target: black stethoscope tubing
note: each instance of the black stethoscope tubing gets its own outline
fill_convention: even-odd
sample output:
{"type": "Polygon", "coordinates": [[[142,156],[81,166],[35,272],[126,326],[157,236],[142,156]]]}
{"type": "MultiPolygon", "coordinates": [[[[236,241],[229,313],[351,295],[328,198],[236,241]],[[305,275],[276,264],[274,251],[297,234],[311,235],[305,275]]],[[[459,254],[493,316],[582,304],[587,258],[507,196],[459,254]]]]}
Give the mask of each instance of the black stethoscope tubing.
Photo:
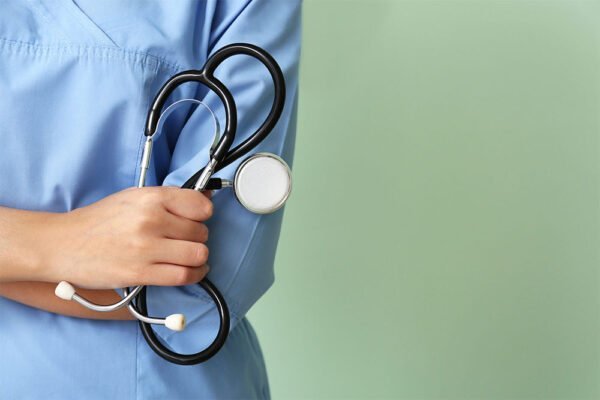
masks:
{"type": "MultiPolygon", "coordinates": [[[[252,150],[272,131],[282,113],[286,94],[283,74],[278,64],[269,53],[257,46],[244,43],[236,43],[221,48],[208,59],[202,69],[184,71],[174,76],[161,87],[153,102],[147,117],[145,132],[145,136],[151,136],[155,133],[162,110],[168,98],[179,85],[191,81],[203,84],[216,93],[224,105],[226,122],[224,132],[211,154],[211,159],[215,158],[217,162],[214,172],[227,166],[252,150]],[[262,62],[269,72],[274,84],[274,96],[271,110],[261,126],[248,138],[231,150],[237,128],[237,111],[234,98],[224,84],[214,76],[215,69],[229,57],[242,54],[251,56],[262,62]]],[[[225,343],[230,329],[230,317],[228,308],[224,297],[212,282],[206,278],[197,284],[206,291],[214,302],[218,310],[220,322],[219,330],[213,342],[202,351],[191,354],[180,354],[166,347],[157,337],[151,324],[139,321],[140,328],[146,341],[155,353],[166,360],[179,365],[192,365],[206,361],[217,353],[225,343]]],[[[144,287],[135,298],[135,306],[140,313],[147,315],[146,287],[144,287]]],[[[203,172],[204,168],[198,171],[183,184],[181,188],[193,188],[195,183],[203,172]]]]}

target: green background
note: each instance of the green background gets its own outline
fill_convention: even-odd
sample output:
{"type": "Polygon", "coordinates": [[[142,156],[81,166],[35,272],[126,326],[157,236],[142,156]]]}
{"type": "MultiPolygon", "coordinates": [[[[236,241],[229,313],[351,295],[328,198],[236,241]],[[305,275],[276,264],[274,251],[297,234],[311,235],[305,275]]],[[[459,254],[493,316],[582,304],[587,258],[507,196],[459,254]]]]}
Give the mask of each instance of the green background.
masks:
{"type": "Polygon", "coordinates": [[[306,0],[304,4],[304,29],[298,135],[294,168],[294,191],[286,209],[276,264],[276,282],[249,314],[264,350],[274,399],[387,398],[410,399],[600,399],[600,4],[596,1],[371,1],[306,0]]]}

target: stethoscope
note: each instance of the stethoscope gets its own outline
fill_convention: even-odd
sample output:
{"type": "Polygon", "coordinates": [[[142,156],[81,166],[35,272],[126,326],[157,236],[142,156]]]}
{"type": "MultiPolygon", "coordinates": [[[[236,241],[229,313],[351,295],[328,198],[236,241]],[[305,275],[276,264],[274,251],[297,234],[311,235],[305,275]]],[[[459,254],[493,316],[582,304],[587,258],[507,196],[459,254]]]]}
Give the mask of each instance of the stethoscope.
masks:
{"type": "MultiPolygon", "coordinates": [[[[147,117],[144,135],[146,139],[142,156],[138,187],[144,187],[151,158],[153,144],[158,135],[167,116],[183,101],[175,102],[163,111],[166,101],[176,88],[187,82],[201,83],[217,94],[224,106],[225,112],[225,128],[221,136],[219,122],[212,110],[199,100],[187,99],[210,110],[215,124],[215,138],[209,152],[209,160],[206,166],[189,178],[182,187],[199,191],[232,187],[239,202],[250,211],[262,214],[273,212],[283,206],[291,191],[291,173],[286,163],[276,155],[268,153],[257,153],[249,157],[238,166],[233,181],[210,177],[215,173],[254,149],[272,131],[282,112],[285,99],[285,85],[282,71],[271,55],[264,50],[251,44],[238,43],[223,47],[209,57],[202,69],[184,71],[173,76],[160,89],[153,102],[147,117]],[[272,107],[267,117],[254,134],[231,150],[237,127],[237,112],[234,99],[228,89],[213,75],[216,68],[229,57],[242,54],[251,56],[262,62],[268,70],[274,83],[274,97],[272,107]]],[[[132,315],[139,320],[141,330],[150,347],[160,356],[168,361],[183,365],[197,364],[207,360],[216,354],[224,344],[230,330],[230,319],[228,307],[221,293],[206,277],[199,284],[209,295],[217,307],[220,323],[218,332],[212,343],[202,351],[192,354],[179,354],[168,348],[157,338],[151,325],[162,325],[174,331],[182,331],[185,327],[185,317],[181,314],[173,314],[163,318],[148,316],[145,285],[123,289],[123,298],[115,304],[99,305],[78,294],[73,286],[67,282],[59,282],[55,291],[57,296],[66,300],[73,300],[89,309],[102,312],[114,311],[127,306],[132,315]]]]}

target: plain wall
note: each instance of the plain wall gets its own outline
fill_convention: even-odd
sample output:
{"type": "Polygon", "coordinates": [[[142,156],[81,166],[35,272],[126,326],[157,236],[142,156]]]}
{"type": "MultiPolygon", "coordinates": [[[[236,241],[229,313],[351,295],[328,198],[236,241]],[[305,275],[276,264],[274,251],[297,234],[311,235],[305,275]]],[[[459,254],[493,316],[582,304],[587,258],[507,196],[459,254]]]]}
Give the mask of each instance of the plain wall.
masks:
{"type": "Polygon", "coordinates": [[[274,399],[390,398],[405,399],[600,399],[600,5],[598,1],[497,1],[307,0],[304,4],[304,36],[293,194],[286,208],[276,263],[276,283],[249,313],[265,354],[274,399]]]}

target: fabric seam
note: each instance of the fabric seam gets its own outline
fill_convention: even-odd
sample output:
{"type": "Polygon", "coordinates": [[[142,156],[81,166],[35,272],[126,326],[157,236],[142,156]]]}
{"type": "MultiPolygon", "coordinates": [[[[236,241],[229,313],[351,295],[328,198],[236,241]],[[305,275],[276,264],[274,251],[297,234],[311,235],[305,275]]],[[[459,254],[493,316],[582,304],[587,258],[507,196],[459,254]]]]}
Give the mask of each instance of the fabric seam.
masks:
{"type": "Polygon", "coordinates": [[[116,56],[123,56],[148,66],[163,66],[174,72],[178,72],[184,69],[179,63],[175,63],[151,53],[138,51],[115,47],[106,46],[73,44],[41,45],[43,44],[22,41],[0,37],[0,44],[20,49],[24,49],[39,53],[47,52],[66,53],[77,55],[89,54],[92,55],[96,54],[105,55],[105,58],[117,58],[121,59],[125,58],[116,56]]]}
{"type": "Polygon", "coordinates": [[[78,4],[73,1],[72,6],[76,8],[79,13],[75,12],[74,8],[68,7],[64,7],[71,17],[76,20],[78,25],[87,32],[96,40],[101,41],[108,41],[117,48],[121,47],[107,34],[90,18],[87,15],[81,8],[78,4]],[[84,18],[88,23],[83,22],[84,18]]]}

